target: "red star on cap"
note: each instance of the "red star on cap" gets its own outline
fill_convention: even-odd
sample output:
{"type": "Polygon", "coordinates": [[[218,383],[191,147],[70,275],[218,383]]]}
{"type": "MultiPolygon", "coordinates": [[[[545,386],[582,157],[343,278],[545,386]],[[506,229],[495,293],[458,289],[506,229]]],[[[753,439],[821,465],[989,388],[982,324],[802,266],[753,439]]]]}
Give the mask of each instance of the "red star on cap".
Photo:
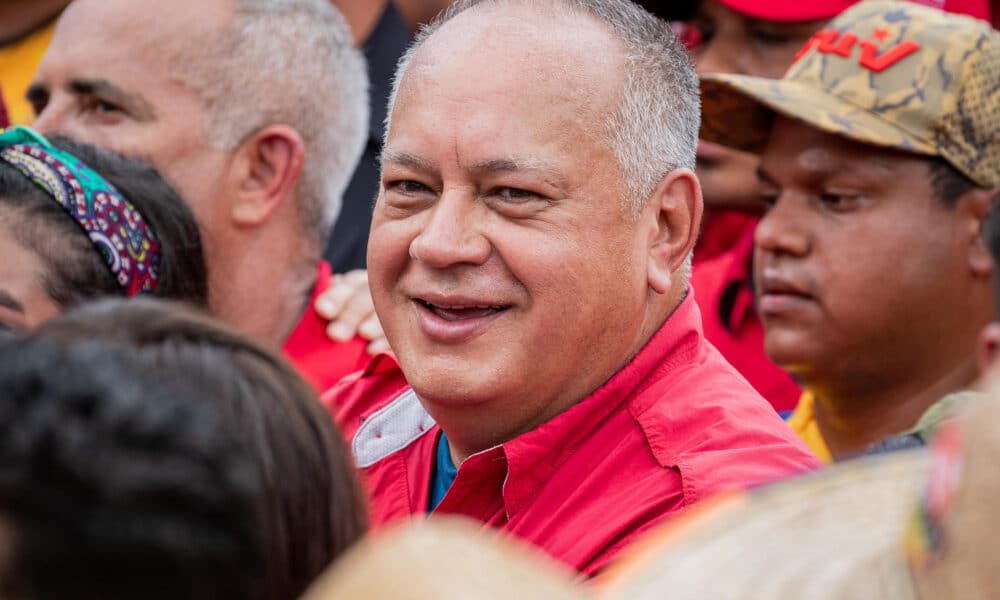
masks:
{"type": "Polygon", "coordinates": [[[875,28],[873,31],[873,36],[880,41],[884,42],[886,38],[889,34],[888,30],[884,28],[875,28]]]}

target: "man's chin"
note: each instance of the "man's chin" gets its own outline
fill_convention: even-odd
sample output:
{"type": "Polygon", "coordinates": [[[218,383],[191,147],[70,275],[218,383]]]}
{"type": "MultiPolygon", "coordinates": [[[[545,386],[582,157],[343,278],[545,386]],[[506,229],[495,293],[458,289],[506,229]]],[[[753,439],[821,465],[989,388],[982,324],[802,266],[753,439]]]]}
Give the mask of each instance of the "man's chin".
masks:
{"type": "Polygon", "coordinates": [[[784,370],[793,374],[815,363],[818,356],[822,355],[822,348],[817,347],[816,340],[797,332],[768,332],[765,338],[765,351],[770,360],[784,370]]]}

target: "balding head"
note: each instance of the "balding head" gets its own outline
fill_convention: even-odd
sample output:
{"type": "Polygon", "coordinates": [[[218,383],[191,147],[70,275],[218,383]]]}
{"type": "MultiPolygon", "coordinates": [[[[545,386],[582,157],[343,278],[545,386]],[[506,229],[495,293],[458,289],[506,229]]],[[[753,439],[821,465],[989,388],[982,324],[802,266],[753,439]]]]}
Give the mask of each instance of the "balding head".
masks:
{"type": "MultiPolygon", "coordinates": [[[[588,18],[606,30],[614,40],[623,64],[621,92],[614,110],[608,112],[601,131],[613,148],[620,163],[629,192],[628,204],[635,213],[666,173],[677,167],[694,168],[698,129],[700,124],[700,105],[697,77],[684,50],[666,24],[632,3],[618,0],[459,0],[421,32],[398,66],[386,124],[391,126],[393,106],[401,84],[415,56],[451,21],[463,15],[465,20],[452,24],[456,27],[475,27],[474,13],[481,13],[480,25],[489,23],[487,12],[493,17],[518,11],[530,19],[544,18],[563,19],[571,15],[588,18]]],[[[586,55],[588,62],[605,58],[592,51],[586,55]]],[[[485,34],[495,38],[502,33],[489,27],[485,34]]]]}

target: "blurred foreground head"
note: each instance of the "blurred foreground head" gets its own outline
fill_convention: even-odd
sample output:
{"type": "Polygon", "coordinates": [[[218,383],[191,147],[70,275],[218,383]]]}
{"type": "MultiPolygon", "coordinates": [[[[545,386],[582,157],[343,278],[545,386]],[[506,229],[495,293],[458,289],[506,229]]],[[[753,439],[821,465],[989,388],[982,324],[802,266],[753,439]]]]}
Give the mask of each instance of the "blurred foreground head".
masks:
{"type": "Polygon", "coordinates": [[[316,582],[302,600],[330,600],[363,598],[367,600],[464,600],[470,598],[482,600],[586,600],[591,597],[585,588],[572,580],[574,575],[535,548],[515,539],[499,539],[475,522],[456,517],[445,517],[401,526],[359,544],[316,582]]]}
{"type": "Polygon", "coordinates": [[[262,597],[269,600],[292,600],[345,549],[365,533],[367,517],[361,493],[340,435],[319,403],[314,392],[283,359],[206,316],[178,306],[147,300],[134,300],[130,302],[110,301],[84,306],[46,324],[38,332],[38,338],[71,345],[94,339],[120,347],[160,379],[176,380],[197,390],[195,398],[212,409],[227,428],[237,432],[259,486],[254,499],[259,520],[252,530],[261,532],[264,558],[262,597]]]}
{"type": "Polygon", "coordinates": [[[632,555],[610,579],[604,597],[641,600],[663,597],[737,599],[751,596],[781,599],[841,600],[867,598],[972,600],[1000,595],[1000,572],[997,567],[1000,513],[995,500],[1000,491],[1000,477],[995,466],[1000,459],[1000,390],[994,386],[983,396],[965,404],[957,417],[942,423],[930,447],[859,460],[755,492],[723,500],[650,536],[644,549],[632,555]]]}
{"type": "Polygon", "coordinates": [[[83,339],[58,344],[42,338],[7,342],[0,347],[0,596],[27,600],[100,599],[261,599],[263,548],[258,534],[260,485],[254,465],[236,431],[211,402],[216,379],[182,375],[177,368],[188,365],[165,361],[162,371],[120,344],[83,339]]]}

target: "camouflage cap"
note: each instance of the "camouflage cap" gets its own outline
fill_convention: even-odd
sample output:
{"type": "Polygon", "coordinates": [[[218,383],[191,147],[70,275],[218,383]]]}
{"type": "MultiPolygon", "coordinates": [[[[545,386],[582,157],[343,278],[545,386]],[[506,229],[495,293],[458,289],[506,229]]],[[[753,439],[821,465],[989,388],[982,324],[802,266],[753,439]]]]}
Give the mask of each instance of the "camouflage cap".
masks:
{"type": "Polygon", "coordinates": [[[986,22],[903,1],[871,0],[853,6],[812,37],[800,51],[788,72],[780,80],[734,75],[707,75],[702,78],[702,139],[759,153],[766,141],[774,112],[802,121],[821,130],[872,145],[943,158],[981,187],[991,188],[1000,185],[1000,34],[986,22]]]}

